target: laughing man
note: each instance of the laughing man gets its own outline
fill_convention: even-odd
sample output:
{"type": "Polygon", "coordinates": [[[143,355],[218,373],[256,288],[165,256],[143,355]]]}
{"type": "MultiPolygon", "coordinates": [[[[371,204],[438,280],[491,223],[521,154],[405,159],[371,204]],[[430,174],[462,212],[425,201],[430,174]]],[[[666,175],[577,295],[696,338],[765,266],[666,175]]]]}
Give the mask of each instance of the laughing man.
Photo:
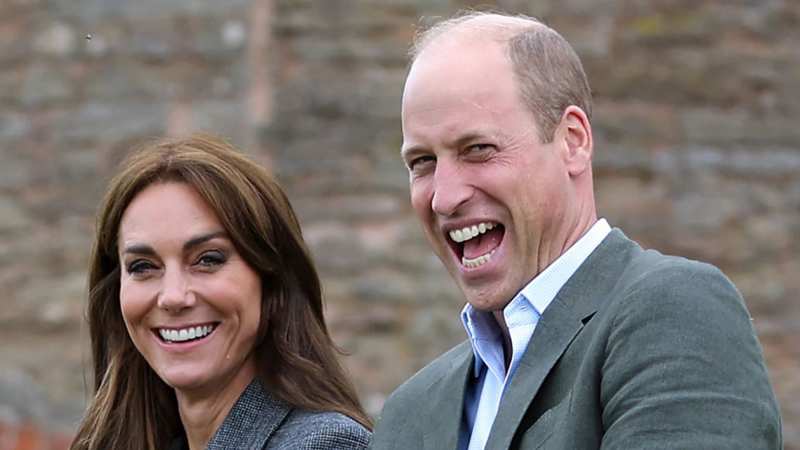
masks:
{"type": "Polygon", "coordinates": [[[411,202],[432,247],[458,285],[466,301],[461,317],[469,339],[435,360],[395,391],[386,403],[374,436],[373,449],[640,449],[781,449],[780,417],[759,344],[741,296],[727,278],[714,266],[645,250],[597,216],[592,182],[591,92],[582,66],[573,49],[557,32],[532,18],[475,13],[444,21],[418,37],[402,100],[403,158],[410,174],[411,202]]]}

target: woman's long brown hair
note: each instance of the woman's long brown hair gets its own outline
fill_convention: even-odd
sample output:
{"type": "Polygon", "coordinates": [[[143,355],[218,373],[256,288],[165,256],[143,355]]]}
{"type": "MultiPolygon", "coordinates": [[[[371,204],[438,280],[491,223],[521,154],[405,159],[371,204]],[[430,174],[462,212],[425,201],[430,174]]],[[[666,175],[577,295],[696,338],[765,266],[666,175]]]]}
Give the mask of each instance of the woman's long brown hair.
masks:
{"type": "Polygon", "coordinates": [[[117,246],[119,225],[124,211],[135,196],[151,183],[170,181],[185,182],[194,188],[213,209],[240,254],[260,274],[262,285],[261,316],[258,340],[254,350],[262,383],[275,396],[294,406],[312,410],[341,412],[369,428],[371,424],[337,358],[338,352],[325,326],[320,280],[302,237],[299,223],[285,194],[266,170],[243,155],[227,143],[213,136],[197,134],[183,139],[163,140],[146,145],[127,159],[118,175],[113,178],[99,210],[95,240],[90,261],[87,316],[91,341],[95,392],[72,445],[71,450],[130,449],[162,449],[183,432],[174,391],[158,377],[134,346],[126,331],[119,305],[120,267],[117,246]]]}

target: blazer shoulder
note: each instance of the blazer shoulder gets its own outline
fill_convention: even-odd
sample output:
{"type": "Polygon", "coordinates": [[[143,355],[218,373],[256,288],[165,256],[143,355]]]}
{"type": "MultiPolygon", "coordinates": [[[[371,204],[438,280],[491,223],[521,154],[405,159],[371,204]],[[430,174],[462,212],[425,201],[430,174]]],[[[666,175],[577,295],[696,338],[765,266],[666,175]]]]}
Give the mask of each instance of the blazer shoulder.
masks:
{"type": "Polygon", "coordinates": [[[602,358],[600,384],[604,448],[694,448],[764,448],[766,442],[780,442],[780,415],[771,387],[758,340],[742,296],[728,278],[714,265],[639,249],[632,253],[615,283],[615,290],[608,296],[609,306],[597,326],[603,349],[595,354],[602,358]],[[644,434],[641,430],[671,430],[644,434]]]}
{"type": "Polygon", "coordinates": [[[739,297],[740,295],[731,281],[716,267],[710,264],[676,256],[666,255],[654,250],[643,250],[639,248],[628,261],[617,282],[615,292],[625,295],[631,295],[641,290],[654,291],[662,289],[667,289],[674,292],[706,286],[716,285],[739,297]]]}
{"type": "Polygon", "coordinates": [[[654,250],[645,250],[637,243],[627,238],[621,230],[614,229],[581,266],[559,294],[565,300],[581,315],[594,307],[607,311],[606,318],[611,317],[618,306],[628,304],[633,300],[648,304],[669,293],[684,293],[689,289],[706,285],[716,285],[725,287],[725,297],[740,297],[732,283],[715,266],[681,257],[666,255],[654,250]],[[582,300],[587,297],[591,298],[589,302],[582,300]]]}
{"type": "Polygon", "coordinates": [[[299,409],[293,409],[268,442],[264,448],[266,450],[287,450],[292,449],[315,450],[332,450],[365,449],[369,446],[371,432],[353,419],[337,412],[322,412],[299,409]]]}
{"type": "Polygon", "coordinates": [[[371,449],[376,450],[422,448],[422,428],[425,415],[420,413],[420,408],[427,409],[425,405],[431,398],[430,388],[435,384],[451,373],[454,366],[465,362],[465,358],[471,358],[472,350],[469,341],[465,341],[437,358],[419,371],[396,389],[386,401],[377,422],[371,449]]]}
{"type": "Polygon", "coordinates": [[[413,404],[419,401],[421,395],[432,385],[438,381],[449,372],[453,365],[462,362],[464,358],[470,358],[472,355],[472,348],[469,341],[465,340],[438,357],[421,369],[396,389],[386,401],[387,405],[399,403],[404,404],[409,401],[413,404]]]}

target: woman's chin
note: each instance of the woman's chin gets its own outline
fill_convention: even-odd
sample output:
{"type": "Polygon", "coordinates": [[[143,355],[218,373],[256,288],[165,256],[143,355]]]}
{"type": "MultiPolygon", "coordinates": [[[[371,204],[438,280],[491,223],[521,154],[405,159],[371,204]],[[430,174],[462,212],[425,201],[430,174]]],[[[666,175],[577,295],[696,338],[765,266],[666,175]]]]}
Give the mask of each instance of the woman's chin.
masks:
{"type": "Polygon", "coordinates": [[[243,365],[229,371],[214,370],[219,365],[213,364],[175,364],[157,370],[159,377],[169,386],[178,392],[194,396],[207,396],[226,391],[232,387],[243,389],[252,379],[255,374],[255,366],[252,359],[247,359],[243,365]]]}
{"type": "Polygon", "coordinates": [[[159,372],[160,378],[169,386],[177,391],[186,391],[184,392],[196,391],[202,388],[208,382],[203,375],[179,369],[172,368],[167,370],[159,372]]]}

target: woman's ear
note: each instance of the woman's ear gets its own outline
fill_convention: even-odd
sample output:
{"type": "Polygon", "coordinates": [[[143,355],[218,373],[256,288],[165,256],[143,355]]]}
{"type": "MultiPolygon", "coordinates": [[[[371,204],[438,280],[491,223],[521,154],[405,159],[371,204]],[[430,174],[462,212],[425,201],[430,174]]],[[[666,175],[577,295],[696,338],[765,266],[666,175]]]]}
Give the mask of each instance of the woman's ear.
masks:
{"type": "Polygon", "coordinates": [[[556,131],[554,138],[562,144],[564,151],[564,161],[570,176],[577,176],[583,173],[591,167],[591,162],[593,151],[593,141],[591,125],[587,115],[579,106],[571,105],[566,108],[556,131]]]}

